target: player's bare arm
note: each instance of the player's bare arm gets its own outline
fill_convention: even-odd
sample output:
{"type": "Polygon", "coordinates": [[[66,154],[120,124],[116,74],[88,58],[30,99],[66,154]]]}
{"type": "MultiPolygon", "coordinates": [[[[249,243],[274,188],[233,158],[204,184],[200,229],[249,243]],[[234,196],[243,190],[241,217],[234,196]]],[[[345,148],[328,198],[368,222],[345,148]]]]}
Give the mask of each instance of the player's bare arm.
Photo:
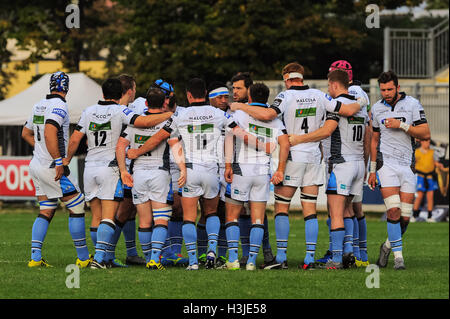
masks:
{"type": "Polygon", "coordinates": [[[402,129],[407,134],[411,136],[420,140],[426,140],[430,138],[430,131],[428,123],[424,123],[414,126],[406,124],[397,119],[393,118],[389,118],[385,120],[384,124],[386,128],[397,129],[402,129]]]}
{"type": "Polygon", "coordinates": [[[122,182],[129,187],[133,187],[133,179],[131,175],[128,171],[126,165],[126,149],[129,145],[130,144],[128,140],[126,138],[120,137],[116,146],[116,157],[121,177],[122,182]]]}
{"type": "Polygon", "coordinates": [[[170,137],[170,133],[163,129],[161,129],[155,134],[146,141],[142,146],[137,149],[129,149],[127,152],[127,157],[130,159],[135,159],[140,156],[148,152],[153,150],[155,148],[162,142],[170,137]]]}
{"type": "Polygon", "coordinates": [[[342,104],[338,112],[339,115],[347,117],[355,114],[360,111],[362,107],[366,107],[368,102],[367,102],[365,98],[361,97],[359,97],[355,103],[347,104],[342,104]]]}
{"type": "Polygon", "coordinates": [[[136,118],[134,122],[134,127],[147,128],[153,126],[154,126],[167,120],[173,115],[173,112],[166,112],[159,114],[155,114],[144,116],[142,115],[136,118]]]}
{"type": "Polygon", "coordinates": [[[279,154],[279,158],[278,167],[276,171],[274,173],[271,179],[271,182],[275,185],[276,185],[283,181],[284,177],[284,174],[289,153],[290,148],[289,139],[287,134],[284,134],[278,137],[278,143],[280,147],[279,154]]]}
{"type": "Polygon", "coordinates": [[[380,132],[376,131],[373,131],[370,146],[370,159],[371,157],[368,183],[369,187],[373,190],[376,186],[377,181],[376,180],[376,167],[377,147],[379,142],[380,136],[380,132]]]}
{"type": "Polygon", "coordinates": [[[302,143],[317,142],[326,138],[330,136],[336,129],[339,123],[335,120],[326,120],[322,127],[310,133],[305,134],[301,135],[289,134],[289,142],[291,146],[293,146],[302,143]]]}
{"type": "Polygon", "coordinates": [[[230,109],[234,111],[238,110],[238,109],[243,111],[251,116],[256,119],[263,121],[270,121],[276,118],[278,114],[277,113],[274,109],[270,108],[256,108],[247,104],[238,102],[235,102],[230,105],[230,109]]]}
{"type": "Polygon", "coordinates": [[[22,137],[30,146],[34,148],[35,144],[34,135],[34,131],[26,127],[23,127],[22,132],[22,137]]]}
{"type": "Polygon", "coordinates": [[[181,142],[178,138],[173,138],[168,140],[168,143],[171,148],[175,163],[176,163],[180,171],[180,176],[178,180],[178,184],[180,188],[181,187],[185,184],[187,174],[185,162],[185,157],[183,149],[181,142]]]}
{"type": "Polygon", "coordinates": [[[68,146],[68,150],[66,156],[63,160],[63,165],[68,165],[76,152],[78,148],[81,141],[85,134],[75,129],[71,136],[69,140],[68,146]]]}
{"type": "Polygon", "coordinates": [[[232,133],[239,138],[244,141],[245,144],[258,150],[260,150],[264,151],[268,154],[271,154],[276,148],[276,144],[274,143],[261,143],[254,135],[250,134],[238,126],[236,126],[232,129],[232,133]]]}

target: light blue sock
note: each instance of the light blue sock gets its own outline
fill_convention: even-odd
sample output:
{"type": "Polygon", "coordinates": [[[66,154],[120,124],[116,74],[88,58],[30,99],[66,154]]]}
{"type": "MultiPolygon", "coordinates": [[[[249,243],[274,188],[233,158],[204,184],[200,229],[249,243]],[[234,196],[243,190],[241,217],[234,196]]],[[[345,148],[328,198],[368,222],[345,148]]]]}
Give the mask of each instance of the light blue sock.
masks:
{"type": "Polygon", "coordinates": [[[182,228],[182,232],[189,260],[189,265],[198,264],[197,251],[197,230],[195,224],[192,222],[184,222],[182,228]]]}
{"type": "Polygon", "coordinates": [[[35,261],[40,261],[42,258],[41,251],[45,237],[47,233],[48,227],[51,220],[44,215],[40,214],[35,220],[32,229],[31,253],[31,259],[35,261]]]}
{"type": "MultiPolygon", "coordinates": [[[[204,224],[197,223],[196,231],[197,243],[198,254],[201,256],[202,254],[206,254],[207,250],[208,238],[206,229],[206,225],[204,224]]],[[[184,234],[183,237],[184,239],[184,234]]]]}
{"type": "Polygon", "coordinates": [[[217,246],[220,228],[220,220],[218,216],[214,214],[215,215],[208,215],[206,218],[206,229],[208,236],[208,247],[207,252],[213,251],[216,255],[217,251],[217,246]]]}
{"type": "Polygon", "coordinates": [[[171,248],[172,253],[176,255],[181,254],[182,244],[183,243],[182,228],[183,222],[181,221],[169,221],[168,231],[169,233],[171,248]]]}
{"type": "Polygon", "coordinates": [[[317,216],[318,215],[314,214],[305,218],[305,229],[306,251],[306,255],[304,259],[304,264],[309,264],[314,262],[315,258],[315,254],[318,235],[318,223],[317,216]]]}
{"type": "Polygon", "coordinates": [[[344,240],[343,253],[352,253],[353,251],[353,227],[354,227],[352,218],[347,217],[345,218],[344,219],[344,223],[345,233],[344,240]]]}
{"type": "Polygon", "coordinates": [[[393,252],[400,251],[402,251],[402,238],[400,221],[395,221],[388,219],[387,222],[387,228],[388,238],[393,252]]]}
{"type": "Polygon", "coordinates": [[[262,243],[263,250],[267,250],[271,249],[270,240],[269,230],[268,225],[268,220],[267,215],[266,213],[264,220],[264,234],[263,238],[262,243]]]}
{"type": "Polygon", "coordinates": [[[220,227],[218,243],[218,256],[222,256],[222,257],[226,258],[227,250],[227,242],[225,230],[225,225],[221,224],[220,227]]]}
{"type": "Polygon", "coordinates": [[[136,245],[136,221],[134,218],[126,221],[122,229],[122,232],[124,236],[126,248],[127,256],[131,257],[132,256],[136,256],[138,255],[136,245]]]}
{"type": "Polygon", "coordinates": [[[124,224],[121,223],[117,220],[115,220],[115,224],[116,226],[114,234],[112,236],[106,249],[106,253],[104,259],[106,261],[114,260],[115,258],[115,252],[116,246],[120,238],[124,224]]]}
{"type": "Polygon", "coordinates": [[[361,260],[360,254],[359,243],[359,225],[356,216],[352,218],[353,222],[353,253],[355,257],[357,260],[361,260]]]}
{"type": "Polygon", "coordinates": [[[238,260],[238,253],[239,241],[240,233],[239,226],[237,222],[230,222],[225,225],[225,229],[228,247],[228,261],[231,262],[238,260]]]}
{"type": "Polygon", "coordinates": [[[368,260],[367,247],[367,226],[365,216],[362,216],[364,217],[358,219],[359,236],[359,240],[360,256],[362,261],[364,261],[364,262],[368,260]]]}
{"type": "Polygon", "coordinates": [[[145,258],[147,263],[150,261],[151,255],[151,251],[152,229],[151,227],[147,228],[143,228],[139,227],[138,230],[138,236],[141,247],[145,258]]]}
{"type": "Polygon", "coordinates": [[[249,240],[251,225],[251,220],[250,216],[246,216],[242,217],[242,215],[238,220],[240,231],[240,237],[242,253],[243,256],[249,256],[249,240]]]}
{"type": "MultiPolygon", "coordinates": [[[[167,234],[163,247],[162,246],[161,256],[167,258],[165,257],[169,257],[173,255],[172,250],[171,240],[170,239],[168,235],[167,234]]],[[[169,234],[169,231],[166,233],[169,234]]]]}
{"type": "Polygon", "coordinates": [[[290,226],[288,214],[284,213],[278,213],[275,217],[275,227],[277,247],[276,261],[279,263],[286,261],[287,257],[287,251],[288,239],[290,230],[290,226]]]}
{"type": "Polygon", "coordinates": [[[332,259],[335,263],[336,262],[342,263],[343,245],[343,242],[345,234],[345,229],[343,228],[338,228],[333,230],[330,231],[330,232],[332,240],[332,259]]]}
{"type": "Polygon", "coordinates": [[[68,222],[69,231],[70,233],[76,249],[78,258],[82,261],[89,259],[89,253],[86,242],[85,225],[85,214],[70,214],[68,222]]]}
{"type": "Polygon", "coordinates": [[[96,247],[97,241],[97,235],[98,227],[90,227],[90,234],[91,238],[94,248],[96,247]]]}
{"type": "Polygon", "coordinates": [[[152,260],[158,263],[162,248],[166,239],[168,230],[166,225],[156,225],[153,229],[151,243],[152,247],[151,256],[151,260],[152,260]]]}
{"type": "Polygon", "coordinates": [[[252,263],[256,265],[256,259],[258,255],[260,247],[262,243],[262,239],[264,235],[264,225],[262,224],[253,224],[250,231],[250,240],[249,257],[247,263],[247,264],[252,263]]]}
{"type": "Polygon", "coordinates": [[[107,248],[115,231],[116,226],[115,225],[112,221],[106,220],[107,221],[102,220],[100,224],[97,231],[97,241],[96,250],[94,258],[97,262],[101,262],[104,261],[104,260],[106,253],[107,248]]]}

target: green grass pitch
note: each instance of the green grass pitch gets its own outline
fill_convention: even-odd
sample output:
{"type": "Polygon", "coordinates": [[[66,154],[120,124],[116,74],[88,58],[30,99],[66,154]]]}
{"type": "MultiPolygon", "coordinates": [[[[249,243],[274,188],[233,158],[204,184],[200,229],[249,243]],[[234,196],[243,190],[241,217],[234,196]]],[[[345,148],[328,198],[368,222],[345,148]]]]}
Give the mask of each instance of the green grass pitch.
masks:
{"type": "MultiPolygon", "coordinates": [[[[25,209],[5,210],[0,211],[0,299],[43,298],[68,299],[72,298],[129,299],[211,299],[335,299],[404,299],[418,298],[449,299],[449,223],[411,223],[404,238],[405,271],[394,271],[392,253],[388,267],[379,270],[379,288],[368,288],[366,282],[376,282],[367,276],[375,275],[362,268],[338,271],[322,270],[303,271],[297,268],[304,256],[305,251],[303,218],[292,217],[288,251],[289,269],[284,271],[238,271],[214,270],[186,271],[182,268],[168,268],[164,271],[150,271],[143,267],[130,267],[123,269],[94,270],[90,269],[80,269],[80,288],[67,288],[66,281],[71,272],[66,272],[66,266],[75,263],[76,255],[67,225],[67,213],[58,210],[50,226],[43,248],[43,256],[54,268],[28,268],[32,225],[37,214],[37,210],[25,209]]],[[[378,257],[379,245],[386,237],[386,223],[374,218],[368,220],[368,244],[369,260],[373,265],[378,257]]],[[[328,247],[328,236],[326,222],[322,217],[319,221],[319,234],[316,257],[321,257],[328,247]]],[[[122,235],[117,246],[116,257],[125,260],[125,245],[122,235]]],[[[276,248],[273,218],[269,214],[270,239],[275,254],[276,248]]],[[[89,235],[90,213],[86,213],[86,233],[90,253],[94,251],[89,235]]],[[[260,253],[258,264],[263,261],[260,253]]]]}

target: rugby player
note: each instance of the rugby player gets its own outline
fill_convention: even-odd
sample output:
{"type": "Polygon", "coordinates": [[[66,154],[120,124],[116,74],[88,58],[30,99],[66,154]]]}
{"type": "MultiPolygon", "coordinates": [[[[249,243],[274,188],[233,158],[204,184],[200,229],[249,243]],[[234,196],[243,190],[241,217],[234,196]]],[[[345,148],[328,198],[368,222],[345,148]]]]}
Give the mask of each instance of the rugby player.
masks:
{"type": "MultiPolygon", "coordinates": [[[[300,197],[305,220],[306,256],[301,266],[304,270],[313,267],[314,263],[315,249],[318,233],[318,227],[316,211],[316,204],[319,186],[323,184],[323,170],[320,164],[321,158],[319,142],[291,146],[282,185],[275,186],[275,223],[277,242],[277,253],[275,261],[266,266],[265,269],[287,269],[287,261],[286,256],[289,231],[289,224],[288,213],[291,200],[296,191],[300,186],[301,192],[300,197]]],[[[360,110],[360,105],[365,102],[361,99],[356,103],[352,103],[345,105],[338,101],[334,101],[331,97],[318,90],[310,88],[303,83],[304,67],[295,62],[286,65],[282,70],[282,74],[286,90],[278,94],[271,106],[265,109],[260,109],[256,111],[244,103],[231,103],[231,109],[236,110],[240,109],[257,119],[264,121],[269,121],[280,115],[289,135],[302,135],[317,130],[321,125],[327,111],[344,115],[352,115],[360,110]]]]}
{"type": "Polygon", "coordinates": [[[371,156],[368,184],[372,188],[376,187],[378,174],[382,196],[385,202],[387,219],[387,240],[381,244],[377,266],[386,268],[391,249],[394,255],[394,269],[399,270],[406,269],[402,252],[402,238],[407,228],[413,210],[414,194],[416,190],[416,179],[414,171],[414,139],[425,140],[430,139],[430,131],[423,107],[418,100],[401,92],[397,75],[391,70],[380,74],[378,81],[382,99],[376,102],[372,108],[372,117],[373,133],[371,141],[371,156]],[[379,152],[376,151],[379,143],[379,152]]]}
{"type": "Polygon", "coordinates": [[[36,195],[39,202],[40,210],[39,214],[35,220],[32,228],[31,253],[31,259],[28,264],[29,267],[51,267],[42,257],[42,248],[49,225],[56,211],[59,198],[69,211],[69,230],[77,252],[76,265],[82,268],[88,267],[92,260],[87,249],[85,231],[84,195],[81,193],[76,181],[71,174],[67,166],[63,165],[63,158],[66,154],[69,137],[69,112],[65,98],[69,90],[69,76],[63,72],[56,72],[50,76],[50,93],[42,100],[34,105],[30,116],[22,129],[22,137],[34,148],[33,157],[28,168],[36,190],[36,195]]]}
{"type": "MultiPolygon", "coordinates": [[[[330,231],[332,250],[332,259],[325,264],[326,269],[336,269],[347,268],[355,264],[353,252],[353,230],[354,226],[352,217],[348,215],[348,210],[354,195],[361,195],[362,191],[365,172],[365,164],[369,155],[364,153],[364,144],[365,130],[369,120],[366,108],[362,108],[359,112],[349,117],[340,117],[330,113],[324,126],[314,132],[297,137],[292,135],[293,141],[307,143],[316,141],[323,136],[330,137],[329,144],[330,146],[323,158],[328,162],[328,172],[326,192],[328,200],[328,206],[331,219],[330,231]]],[[[333,70],[328,75],[328,90],[331,97],[342,103],[350,103],[357,99],[348,93],[349,79],[348,74],[343,70],[333,70]]]]}
{"type": "MultiPolygon", "coordinates": [[[[177,162],[182,173],[178,183],[180,187],[184,185],[185,170],[184,157],[178,138],[172,139],[159,145],[152,151],[144,154],[133,161],[133,177],[129,172],[125,163],[126,147],[136,148],[145,143],[148,138],[160,130],[165,125],[167,120],[151,127],[143,129],[127,127],[118,140],[116,154],[122,180],[125,184],[132,187],[133,202],[136,206],[139,216],[139,238],[147,262],[146,267],[149,269],[164,270],[164,266],[160,262],[161,251],[166,240],[168,231],[168,223],[172,214],[172,207],[168,200],[168,196],[171,191],[171,182],[169,152],[169,143],[176,151],[172,153],[179,158],[177,162]],[[155,223],[152,228],[152,219],[155,223]]],[[[166,98],[165,93],[160,89],[151,87],[146,96],[148,109],[144,115],[159,114],[163,112],[166,98]]]]}
{"type": "Polygon", "coordinates": [[[133,125],[137,127],[151,127],[171,117],[171,112],[148,116],[140,116],[126,107],[119,104],[122,94],[122,85],[119,79],[111,78],[102,83],[102,88],[104,100],[85,109],[70,139],[66,161],[70,162],[83,136],[87,135],[88,151],[85,161],[84,182],[86,200],[91,203],[91,209],[101,211],[102,219],[98,228],[97,236],[96,252],[90,268],[104,269],[111,266],[104,260],[107,248],[116,229],[114,218],[120,202],[123,198],[123,189],[115,156],[116,145],[121,133],[123,125],[133,125]]]}
{"type": "MultiPolygon", "coordinates": [[[[233,136],[227,135],[225,139],[225,181],[231,183],[230,196],[225,198],[226,204],[226,231],[229,250],[229,260],[226,265],[228,269],[233,270],[240,269],[240,263],[238,259],[238,242],[240,235],[237,220],[245,202],[249,202],[252,223],[249,240],[249,257],[246,264],[246,270],[256,270],[256,260],[264,235],[264,224],[266,204],[270,194],[270,182],[277,184],[282,181],[289,149],[289,140],[284,126],[280,119],[264,122],[254,119],[246,113],[241,111],[237,111],[232,115],[236,123],[263,143],[280,144],[280,151],[278,168],[271,178],[271,156],[263,150],[258,151],[245,145],[243,141],[237,139],[233,142],[233,136]]],[[[267,86],[260,83],[249,86],[249,106],[256,108],[268,108],[267,101],[270,92],[267,86]]]]}

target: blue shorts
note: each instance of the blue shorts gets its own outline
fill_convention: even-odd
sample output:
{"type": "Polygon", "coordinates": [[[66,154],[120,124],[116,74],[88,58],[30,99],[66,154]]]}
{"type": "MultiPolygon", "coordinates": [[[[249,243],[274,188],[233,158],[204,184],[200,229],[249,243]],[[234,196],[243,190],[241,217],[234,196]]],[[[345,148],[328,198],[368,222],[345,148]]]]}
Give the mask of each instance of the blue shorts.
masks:
{"type": "Polygon", "coordinates": [[[437,182],[429,175],[424,176],[422,175],[418,175],[417,178],[417,191],[419,191],[424,192],[437,190],[438,188],[437,182]]]}

